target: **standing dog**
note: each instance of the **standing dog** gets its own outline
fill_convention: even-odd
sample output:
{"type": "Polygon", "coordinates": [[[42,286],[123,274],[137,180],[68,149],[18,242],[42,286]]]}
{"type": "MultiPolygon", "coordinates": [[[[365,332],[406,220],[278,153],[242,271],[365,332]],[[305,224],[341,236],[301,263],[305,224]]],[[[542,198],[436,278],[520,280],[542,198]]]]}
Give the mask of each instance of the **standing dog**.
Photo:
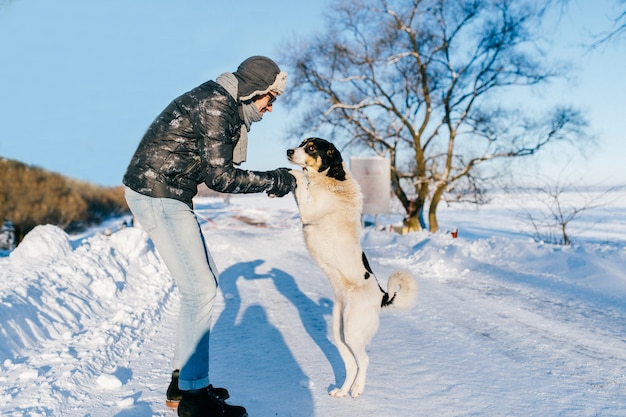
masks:
{"type": "Polygon", "coordinates": [[[344,166],[340,153],[333,144],[323,139],[310,138],[303,141],[299,147],[287,150],[287,156],[290,162],[301,167],[303,171],[297,170],[289,171],[295,176],[297,184],[295,194],[303,227],[305,243],[313,258],[328,278],[334,294],[333,317],[333,336],[345,366],[346,378],[342,386],[329,391],[332,397],[345,397],[349,392],[354,399],[363,393],[369,359],[366,351],[366,346],[379,327],[379,313],[382,307],[394,306],[403,310],[414,306],[417,295],[417,282],[407,271],[394,271],[389,278],[386,293],[380,286],[369,265],[360,243],[361,232],[362,195],[359,186],[344,166]]]}

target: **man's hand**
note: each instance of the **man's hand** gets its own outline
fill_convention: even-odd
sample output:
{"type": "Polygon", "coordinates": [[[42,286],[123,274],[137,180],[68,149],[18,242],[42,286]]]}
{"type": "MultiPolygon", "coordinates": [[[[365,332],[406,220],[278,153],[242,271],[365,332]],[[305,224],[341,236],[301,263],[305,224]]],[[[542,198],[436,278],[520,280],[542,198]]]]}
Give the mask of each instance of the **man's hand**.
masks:
{"type": "Polygon", "coordinates": [[[268,196],[273,197],[282,197],[295,189],[296,185],[296,181],[294,176],[290,174],[288,168],[279,168],[271,172],[274,177],[274,182],[272,186],[266,191],[268,196]]]}

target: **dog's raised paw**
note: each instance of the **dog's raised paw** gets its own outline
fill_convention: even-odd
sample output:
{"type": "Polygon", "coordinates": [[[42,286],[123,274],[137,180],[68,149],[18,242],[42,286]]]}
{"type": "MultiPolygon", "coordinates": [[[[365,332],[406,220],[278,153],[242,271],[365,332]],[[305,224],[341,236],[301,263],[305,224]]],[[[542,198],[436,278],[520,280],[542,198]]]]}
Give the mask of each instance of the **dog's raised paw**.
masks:
{"type": "Polygon", "coordinates": [[[304,175],[301,170],[297,169],[293,169],[288,171],[288,172],[296,178],[296,181],[304,181],[304,175]]]}

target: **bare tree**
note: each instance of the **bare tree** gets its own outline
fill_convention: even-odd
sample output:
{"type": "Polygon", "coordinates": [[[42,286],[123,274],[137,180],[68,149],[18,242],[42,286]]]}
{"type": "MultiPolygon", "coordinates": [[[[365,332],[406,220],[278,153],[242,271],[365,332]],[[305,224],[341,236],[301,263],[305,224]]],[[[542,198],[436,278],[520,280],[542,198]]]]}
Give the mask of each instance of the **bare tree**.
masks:
{"type": "Polygon", "coordinates": [[[516,190],[515,194],[520,201],[521,213],[518,217],[531,228],[531,234],[536,240],[554,244],[570,245],[572,241],[569,227],[575,220],[579,220],[582,214],[591,210],[608,206],[625,195],[620,191],[625,187],[613,187],[604,190],[588,189],[577,186],[573,183],[564,183],[560,180],[555,182],[544,179],[537,181],[543,184],[522,193],[516,190]]]}
{"type": "Polygon", "coordinates": [[[408,223],[427,228],[422,213],[427,210],[429,230],[438,231],[437,208],[441,201],[465,200],[479,203],[484,200],[486,186],[499,172],[488,170],[486,162],[533,155],[556,142],[575,141],[585,139],[586,121],[576,109],[562,106],[547,110],[522,112],[521,100],[516,100],[516,89],[522,92],[534,86],[540,86],[563,73],[564,69],[548,63],[538,46],[541,21],[549,5],[563,3],[514,0],[351,0],[338,2],[328,17],[325,31],[305,43],[294,42],[285,49],[285,60],[291,67],[295,86],[286,98],[292,104],[302,104],[306,110],[295,129],[320,133],[354,148],[365,148],[390,159],[392,186],[395,194],[406,211],[408,223]]]}
{"type": "Polygon", "coordinates": [[[596,36],[596,40],[592,44],[592,48],[595,48],[599,46],[607,43],[621,38],[626,32],[626,0],[616,0],[616,7],[618,7],[615,18],[613,18],[613,23],[611,28],[607,32],[601,33],[596,36]]]}

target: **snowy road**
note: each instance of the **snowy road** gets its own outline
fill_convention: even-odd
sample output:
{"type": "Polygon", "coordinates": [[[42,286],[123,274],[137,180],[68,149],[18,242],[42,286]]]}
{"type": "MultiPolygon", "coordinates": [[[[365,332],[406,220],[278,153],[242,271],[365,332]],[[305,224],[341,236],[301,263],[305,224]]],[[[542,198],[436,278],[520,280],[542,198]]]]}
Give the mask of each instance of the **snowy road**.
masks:
{"type": "MultiPolygon", "coordinates": [[[[212,383],[229,388],[232,402],[246,406],[251,417],[546,416],[626,416],[626,244],[593,244],[569,248],[540,244],[494,228],[492,235],[465,234],[454,240],[446,233],[404,235],[368,230],[362,242],[380,281],[398,267],[411,269],[420,279],[419,304],[409,312],[383,312],[380,329],[369,347],[371,365],[365,392],[358,400],[330,398],[326,391],[344,376],[341,361],[330,336],[331,292],[327,282],[304,248],[293,201],[240,197],[229,206],[209,199],[199,206],[205,235],[221,273],[212,344],[212,383]]],[[[49,225],[36,230],[11,256],[0,257],[0,377],[1,415],[16,416],[176,416],[163,403],[169,377],[178,295],[157,254],[143,232],[133,228],[76,239],[49,225]]],[[[462,213],[454,212],[455,223],[463,221],[462,213]]]]}

